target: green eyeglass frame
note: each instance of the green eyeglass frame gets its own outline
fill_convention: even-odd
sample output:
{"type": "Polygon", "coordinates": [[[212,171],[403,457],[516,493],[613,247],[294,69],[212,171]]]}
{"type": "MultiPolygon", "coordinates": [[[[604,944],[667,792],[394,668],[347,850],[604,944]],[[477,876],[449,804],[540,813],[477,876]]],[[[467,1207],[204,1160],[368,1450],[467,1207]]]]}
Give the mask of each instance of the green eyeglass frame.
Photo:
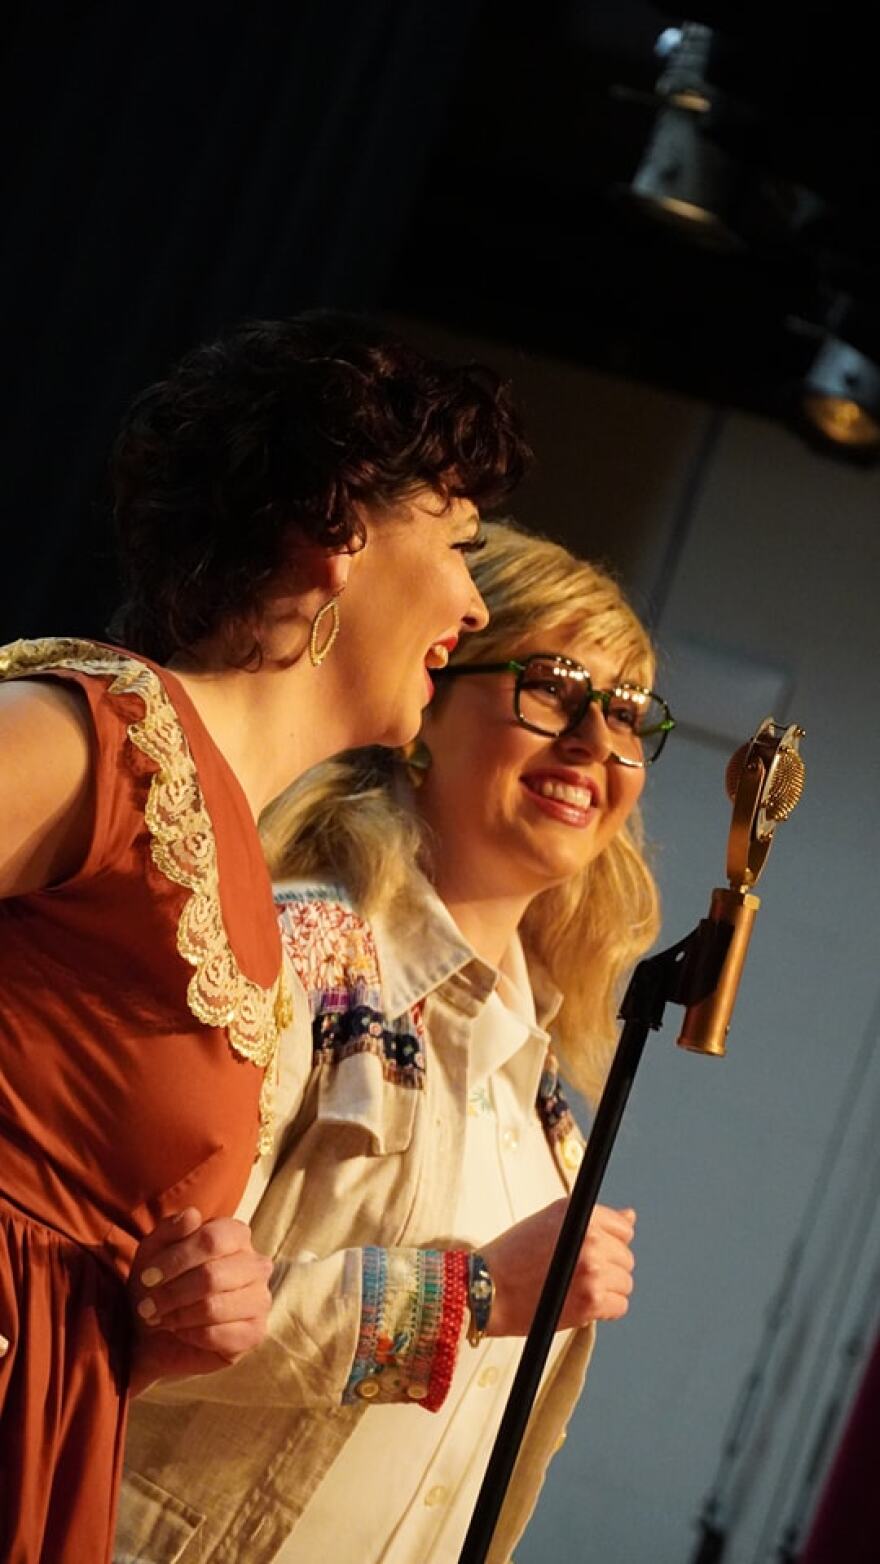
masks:
{"type": "Polygon", "coordinates": [[[561,654],[547,652],[531,654],[525,661],[510,659],[504,662],[466,664],[432,671],[432,679],[441,681],[465,676],[499,673],[513,673],[516,677],[514,688],[514,712],[517,720],[523,727],[542,736],[561,738],[574,731],[583,720],[591,704],[599,704],[607,723],[609,711],[614,700],[629,694],[657,702],[660,719],[637,733],[640,741],[651,739],[654,745],[652,754],[641,759],[634,759],[611,750],[611,758],[619,764],[638,769],[645,769],[657,760],[675,723],[667,703],[658,693],[643,686],[625,682],[607,690],[594,688],[588,670],[575,660],[561,654]],[[535,664],[551,662],[562,675],[573,676],[581,685],[580,698],[565,726],[549,728],[538,724],[522,715],[522,695],[526,688],[529,671],[535,664]]]}

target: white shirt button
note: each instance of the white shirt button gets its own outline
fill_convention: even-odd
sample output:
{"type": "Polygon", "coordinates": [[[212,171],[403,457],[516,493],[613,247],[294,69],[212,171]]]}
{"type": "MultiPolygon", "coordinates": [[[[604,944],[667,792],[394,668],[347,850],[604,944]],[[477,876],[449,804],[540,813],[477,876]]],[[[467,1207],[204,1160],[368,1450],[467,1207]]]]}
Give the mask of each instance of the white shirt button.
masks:
{"type": "Polygon", "coordinates": [[[574,1134],[569,1134],[562,1143],[562,1156],[565,1166],[573,1171],[579,1168],[584,1156],[584,1147],[574,1134]]]}
{"type": "Polygon", "coordinates": [[[520,1137],[517,1129],[509,1126],[502,1131],[501,1142],[504,1150],[513,1152],[517,1150],[520,1142],[520,1137]]]}
{"type": "Polygon", "coordinates": [[[424,1499],[425,1506],[430,1507],[438,1507],[446,1503],[449,1495],[447,1487],[443,1485],[433,1485],[426,1493],[424,1499]]]}
{"type": "Polygon", "coordinates": [[[496,1366],[490,1365],[482,1370],[478,1376],[478,1384],[482,1387],[488,1387],[497,1383],[499,1376],[499,1370],[496,1366]]]}

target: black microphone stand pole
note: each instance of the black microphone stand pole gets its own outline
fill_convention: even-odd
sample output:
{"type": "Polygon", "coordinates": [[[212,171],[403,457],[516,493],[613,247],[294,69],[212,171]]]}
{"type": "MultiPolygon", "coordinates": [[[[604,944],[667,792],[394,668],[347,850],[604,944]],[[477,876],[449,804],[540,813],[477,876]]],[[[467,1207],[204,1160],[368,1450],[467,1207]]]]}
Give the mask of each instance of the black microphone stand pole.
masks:
{"type": "Polygon", "coordinates": [[[649,1031],[660,1028],[667,1002],[690,1006],[710,997],[716,987],[733,933],[730,923],[704,919],[683,941],[637,964],[619,1011],[624,1025],[536,1310],[459,1559],[459,1564],[483,1564],[488,1552],[569,1287],[649,1031]]]}

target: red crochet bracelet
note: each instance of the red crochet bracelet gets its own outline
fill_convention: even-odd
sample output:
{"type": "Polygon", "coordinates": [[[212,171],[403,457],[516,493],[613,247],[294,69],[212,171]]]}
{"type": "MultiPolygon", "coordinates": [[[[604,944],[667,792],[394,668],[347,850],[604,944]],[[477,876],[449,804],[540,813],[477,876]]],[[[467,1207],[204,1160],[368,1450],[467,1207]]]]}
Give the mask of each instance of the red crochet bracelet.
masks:
{"type": "Polygon", "coordinates": [[[445,1251],[444,1258],[443,1294],[442,1314],[433,1355],[428,1394],[422,1404],[427,1410],[436,1411],[443,1404],[451,1383],[460,1342],[467,1295],[468,1277],[468,1254],[464,1251],[445,1251]]]}

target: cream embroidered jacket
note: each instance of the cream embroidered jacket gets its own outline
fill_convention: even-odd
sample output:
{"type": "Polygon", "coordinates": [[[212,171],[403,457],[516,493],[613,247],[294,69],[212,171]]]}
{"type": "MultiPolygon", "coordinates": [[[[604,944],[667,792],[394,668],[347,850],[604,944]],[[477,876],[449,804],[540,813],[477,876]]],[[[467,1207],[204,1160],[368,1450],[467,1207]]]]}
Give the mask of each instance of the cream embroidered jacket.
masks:
{"type": "MultiPolygon", "coordinates": [[[[497,980],[495,971],[476,958],[426,881],[406,916],[363,922],[342,890],[329,884],[289,883],[277,889],[284,942],[294,967],[294,1023],[283,1036],[277,1111],[277,1162],[252,1220],[255,1247],[275,1257],[270,1335],[261,1347],[222,1373],[156,1387],[132,1406],[114,1564],[270,1564],[368,1404],[359,1383],[371,1376],[370,1399],[418,1399],[425,1374],[424,1354],[397,1363],[392,1374],[359,1355],[370,1274],[364,1254],[378,1245],[395,1252],[394,1272],[417,1290],[424,1252],[452,1248],[467,1100],[468,1043],[473,1022],[497,980]]],[[[546,1470],[582,1386],[594,1336],[592,1328],[574,1333],[542,1387],[492,1547],[490,1564],[505,1562],[528,1521],[546,1470]]],[[[559,1089],[553,1057],[549,1054],[536,1105],[563,1176],[569,1184],[582,1157],[582,1140],[559,1089]]],[[[539,1026],[548,1026],[560,1003],[542,973],[530,971],[539,1026]]]]}

